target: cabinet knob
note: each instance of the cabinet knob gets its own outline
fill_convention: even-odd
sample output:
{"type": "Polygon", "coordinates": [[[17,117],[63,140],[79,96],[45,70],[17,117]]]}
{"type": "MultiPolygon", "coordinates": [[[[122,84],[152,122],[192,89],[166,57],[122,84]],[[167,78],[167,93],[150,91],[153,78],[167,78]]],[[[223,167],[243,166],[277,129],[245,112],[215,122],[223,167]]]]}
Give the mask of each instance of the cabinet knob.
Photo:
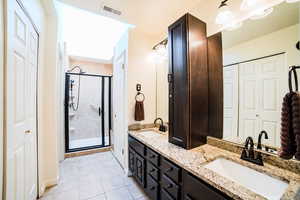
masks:
{"type": "Polygon", "coordinates": [[[155,169],[153,167],[150,171],[150,173],[153,172],[155,172],[155,169]]]}
{"type": "Polygon", "coordinates": [[[187,194],[186,193],[185,198],[184,200],[194,200],[187,194]]]}
{"type": "Polygon", "coordinates": [[[26,129],[25,134],[28,135],[32,134],[32,131],[31,130],[27,130],[26,129]]]}
{"type": "Polygon", "coordinates": [[[156,156],[155,155],[151,155],[150,158],[155,158],[156,156]]]}
{"type": "Polygon", "coordinates": [[[171,167],[167,169],[166,172],[171,172],[173,169],[173,167],[171,167]]]}
{"type": "Polygon", "coordinates": [[[149,189],[152,190],[153,190],[157,187],[153,186],[149,189]]]}

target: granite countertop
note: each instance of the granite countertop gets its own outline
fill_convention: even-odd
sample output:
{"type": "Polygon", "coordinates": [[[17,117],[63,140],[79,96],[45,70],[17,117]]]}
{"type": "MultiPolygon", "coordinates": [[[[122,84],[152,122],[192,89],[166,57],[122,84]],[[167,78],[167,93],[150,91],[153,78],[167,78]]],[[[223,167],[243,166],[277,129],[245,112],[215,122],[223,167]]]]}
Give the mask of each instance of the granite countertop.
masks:
{"type": "Polygon", "coordinates": [[[129,131],[130,135],[175,163],[179,166],[213,186],[234,199],[252,200],[267,199],[228,179],[202,166],[209,162],[221,157],[238,163],[269,175],[280,179],[289,183],[287,190],[281,198],[283,200],[300,200],[300,175],[284,169],[276,167],[267,163],[263,166],[260,166],[241,160],[239,154],[233,153],[211,145],[207,144],[201,146],[190,150],[187,150],[172,144],[168,142],[168,134],[162,134],[152,131],[143,130],[141,131],[129,131]]]}

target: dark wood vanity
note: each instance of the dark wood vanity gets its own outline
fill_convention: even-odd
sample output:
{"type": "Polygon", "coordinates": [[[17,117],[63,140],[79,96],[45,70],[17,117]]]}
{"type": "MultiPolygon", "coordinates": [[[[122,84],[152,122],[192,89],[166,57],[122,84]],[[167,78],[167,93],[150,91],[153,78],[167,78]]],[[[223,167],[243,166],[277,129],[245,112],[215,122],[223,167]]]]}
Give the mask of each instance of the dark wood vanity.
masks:
{"type": "Polygon", "coordinates": [[[206,200],[210,199],[217,200],[231,199],[226,195],[180,167],[145,145],[129,135],[128,143],[129,145],[129,169],[134,178],[152,200],[206,200]]]}

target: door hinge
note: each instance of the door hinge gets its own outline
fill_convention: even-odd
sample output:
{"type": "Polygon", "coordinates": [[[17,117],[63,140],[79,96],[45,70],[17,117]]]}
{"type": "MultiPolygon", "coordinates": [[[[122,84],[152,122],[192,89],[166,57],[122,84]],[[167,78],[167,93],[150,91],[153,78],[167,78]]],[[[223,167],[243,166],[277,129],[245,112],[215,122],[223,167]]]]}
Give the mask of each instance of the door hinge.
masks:
{"type": "Polygon", "coordinates": [[[168,74],[168,82],[171,83],[172,81],[172,74],[168,74]]]}

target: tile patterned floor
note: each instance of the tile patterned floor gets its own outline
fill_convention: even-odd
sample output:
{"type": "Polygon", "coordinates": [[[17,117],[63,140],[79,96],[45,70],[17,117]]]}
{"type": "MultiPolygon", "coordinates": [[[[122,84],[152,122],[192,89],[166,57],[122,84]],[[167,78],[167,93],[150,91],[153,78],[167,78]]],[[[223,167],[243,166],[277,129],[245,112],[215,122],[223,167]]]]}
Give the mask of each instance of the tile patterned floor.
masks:
{"type": "Polygon", "coordinates": [[[66,159],[60,166],[60,179],[58,185],[47,190],[44,196],[39,200],[149,200],[149,199],[131,177],[127,177],[117,161],[115,159],[111,152],[104,152],[85,156],[66,159]]]}

